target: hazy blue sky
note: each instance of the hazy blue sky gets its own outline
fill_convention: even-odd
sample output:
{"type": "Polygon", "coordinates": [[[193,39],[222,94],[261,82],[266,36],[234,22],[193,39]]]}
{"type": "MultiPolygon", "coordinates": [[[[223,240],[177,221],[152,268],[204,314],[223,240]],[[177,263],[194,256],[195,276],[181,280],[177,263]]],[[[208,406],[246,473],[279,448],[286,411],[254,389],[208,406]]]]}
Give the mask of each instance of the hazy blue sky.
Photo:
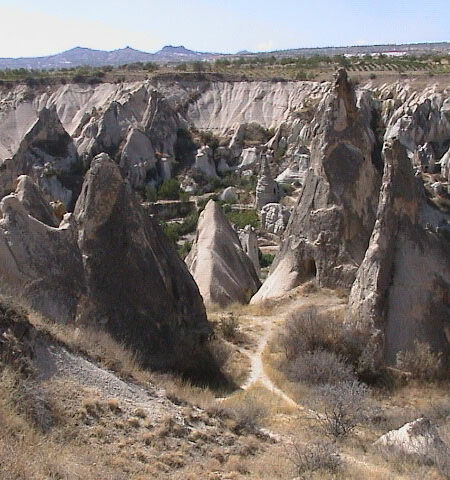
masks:
{"type": "Polygon", "coordinates": [[[286,0],[282,1],[232,0],[211,1],[203,0],[81,0],[74,1],[54,0],[0,0],[0,57],[47,55],[78,46],[112,50],[128,45],[146,51],[155,51],[167,44],[177,45],[182,44],[189,48],[202,51],[234,52],[245,49],[253,51],[316,46],[444,41],[450,40],[450,0],[346,0],[286,0]]]}

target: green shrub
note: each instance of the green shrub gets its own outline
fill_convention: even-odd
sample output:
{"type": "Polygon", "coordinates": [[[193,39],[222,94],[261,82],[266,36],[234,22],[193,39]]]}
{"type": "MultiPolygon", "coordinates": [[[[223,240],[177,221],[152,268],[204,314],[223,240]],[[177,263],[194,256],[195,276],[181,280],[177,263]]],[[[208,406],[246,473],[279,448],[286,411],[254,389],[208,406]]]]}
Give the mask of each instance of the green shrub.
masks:
{"type": "Polygon", "coordinates": [[[275,254],[263,253],[259,250],[258,249],[259,261],[261,268],[269,267],[272,264],[275,257],[275,254]]]}
{"type": "Polygon", "coordinates": [[[246,225],[250,225],[255,228],[258,228],[259,224],[259,217],[255,209],[245,210],[240,211],[232,210],[226,213],[227,218],[231,223],[236,225],[240,228],[244,228],[246,225]]]}
{"type": "Polygon", "coordinates": [[[151,202],[156,202],[157,198],[157,193],[155,187],[151,185],[146,185],[144,192],[144,196],[146,201],[151,202]]]}
{"type": "Polygon", "coordinates": [[[179,241],[180,237],[192,232],[195,231],[198,221],[198,214],[195,212],[182,219],[184,220],[180,223],[175,222],[169,223],[162,221],[160,224],[164,232],[169,239],[175,244],[179,241]]]}
{"type": "Polygon", "coordinates": [[[178,253],[180,257],[184,260],[191,250],[192,248],[192,242],[190,241],[185,241],[182,245],[177,248],[178,253]]]}
{"type": "Polygon", "coordinates": [[[169,179],[164,182],[158,189],[158,199],[177,200],[179,199],[181,190],[178,180],[174,179],[169,179]]]}

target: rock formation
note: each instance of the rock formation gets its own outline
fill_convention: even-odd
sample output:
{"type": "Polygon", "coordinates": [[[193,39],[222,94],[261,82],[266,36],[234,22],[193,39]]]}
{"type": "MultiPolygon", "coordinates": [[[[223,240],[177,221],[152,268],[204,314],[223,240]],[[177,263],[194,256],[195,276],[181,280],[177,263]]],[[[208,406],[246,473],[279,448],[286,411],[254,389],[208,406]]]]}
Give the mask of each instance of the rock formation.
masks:
{"type": "Polygon", "coordinates": [[[284,232],[289,220],[290,214],[289,210],[281,204],[277,203],[267,203],[261,210],[261,227],[265,230],[276,235],[280,235],[284,232]]]}
{"type": "Polygon", "coordinates": [[[374,444],[375,446],[392,450],[402,454],[418,456],[432,462],[438,454],[444,459],[446,455],[450,455],[450,447],[445,444],[440,437],[436,427],[426,418],[420,418],[404,425],[400,429],[390,431],[378,439],[374,444]]]}
{"type": "MultiPolygon", "coordinates": [[[[450,282],[450,259],[447,239],[421,223],[426,203],[423,190],[415,176],[405,149],[397,139],[384,146],[385,168],[376,221],[369,246],[357,274],[349,299],[349,322],[364,330],[380,330],[384,338],[384,356],[387,361],[394,362],[397,352],[412,348],[414,340],[430,343],[432,348],[450,354],[450,306],[449,302],[450,282]]],[[[430,215],[426,214],[424,220],[430,215]]]]}
{"type": "Polygon", "coordinates": [[[282,185],[289,185],[294,184],[303,185],[309,168],[310,162],[310,156],[307,154],[302,154],[298,153],[293,155],[293,160],[292,164],[277,176],[276,182],[282,185]]]}
{"type": "Polygon", "coordinates": [[[230,203],[234,203],[238,201],[237,189],[234,187],[230,186],[230,187],[225,188],[223,192],[220,194],[219,199],[224,202],[230,203]]]}
{"type": "Polygon", "coordinates": [[[43,197],[41,192],[31,178],[25,175],[21,175],[17,180],[17,186],[15,194],[24,207],[28,214],[45,224],[52,227],[58,227],[60,222],[57,218],[49,203],[47,203],[43,197]]]}
{"type": "Polygon", "coordinates": [[[73,214],[67,214],[59,227],[54,228],[33,217],[38,216],[43,220],[45,200],[25,177],[20,179],[17,193],[4,197],[0,203],[0,293],[18,298],[51,319],[61,322],[75,321],[98,328],[104,328],[121,340],[135,347],[143,358],[155,367],[179,366],[180,357],[187,347],[191,352],[210,332],[202,300],[197,287],[186,267],[158,226],[138,203],[130,186],[122,177],[118,165],[104,153],[94,159],[86,177],[73,214]],[[33,207],[27,212],[26,204],[32,193],[34,197],[33,207]]]}
{"type": "Polygon", "coordinates": [[[153,172],[152,178],[157,178],[156,167],[157,161],[152,144],[147,136],[138,129],[133,127],[130,130],[126,138],[121,154],[119,163],[122,169],[124,174],[128,179],[132,187],[137,189],[143,187],[147,182],[147,177],[152,170],[153,172]]]}
{"type": "Polygon", "coordinates": [[[241,155],[240,160],[238,167],[242,171],[246,170],[253,169],[259,165],[261,160],[261,155],[255,147],[251,147],[243,150],[241,155]]]}
{"type": "Polygon", "coordinates": [[[252,261],[253,265],[258,276],[259,276],[260,272],[259,254],[258,241],[257,235],[255,229],[250,225],[246,225],[245,228],[239,231],[239,238],[243,249],[252,261]]]}
{"type": "Polygon", "coordinates": [[[195,241],[189,254],[186,259],[188,267],[198,285],[205,304],[217,304],[223,306],[234,302],[247,303],[253,293],[259,288],[260,284],[252,262],[241,246],[238,235],[233,229],[221,209],[214,201],[210,200],[201,214],[199,219],[195,241]]]}
{"type": "Polygon", "coordinates": [[[350,287],[354,280],[357,269],[364,257],[375,219],[379,182],[379,175],[372,162],[372,153],[374,145],[374,137],[367,120],[357,108],[355,92],[344,70],[339,70],[333,91],[322,101],[317,116],[317,126],[311,150],[311,168],[308,172],[305,183],[286,230],[280,251],[275,259],[270,275],[252,302],[281,295],[309,278],[316,278],[320,285],[331,287],[350,287]]]}
{"type": "Polygon", "coordinates": [[[36,181],[49,200],[59,200],[67,206],[71,203],[73,194],[72,189],[76,189],[73,179],[74,175],[72,171],[78,160],[76,150],[71,138],[63,127],[54,108],[50,109],[43,108],[40,112],[38,118],[25,135],[14,155],[10,158],[4,160],[0,177],[0,198],[14,191],[17,177],[23,174],[29,175],[36,181]],[[72,181],[64,181],[72,172],[72,181]]]}
{"type": "MultiPolygon", "coordinates": [[[[42,219],[42,205],[46,204],[42,193],[36,191],[32,192],[37,202],[30,211],[25,210],[28,202],[19,200],[20,189],[18,195],[12,194],[4,197],[0,203],[0,293],[14,298],[50,318],[64,323],[75,319],[79,297],[85,292],[85,287],[82,257],[77,245],[77,232],[72,218],[69,213],[57,228],[53,228],[30,215],[35,213],[42,219]]],[[[22,191],[28,188],[22,177],[19,187],[22,191]]]]}
{"type": "Polygon", "coordinates": [[[413,157],[413,162],[416,167],[420,169],[420,171],[434,173],[435,165],[436,162],[435,155],[432,145],[430,143],[426,143],[418,148],[413,157]]]}
{"type": "Polygon", "coordinates": [[[203,146],[197,151],[194,167],[195,168],[204,174],[206,178],[216,178],[217,176],[216,168],[214,160],[213,155],[212,149],[208,146],[203,146]]]}
{"type": "Polygon", "coordinates": [[[273,180],[267,158],[265,155],[262,158],[261,167],[256,188],[256,202],[255,206],[258,211],[268,203],[276,203],[280,200],[281,196],[280,188],[277,182],[273,180]]]}

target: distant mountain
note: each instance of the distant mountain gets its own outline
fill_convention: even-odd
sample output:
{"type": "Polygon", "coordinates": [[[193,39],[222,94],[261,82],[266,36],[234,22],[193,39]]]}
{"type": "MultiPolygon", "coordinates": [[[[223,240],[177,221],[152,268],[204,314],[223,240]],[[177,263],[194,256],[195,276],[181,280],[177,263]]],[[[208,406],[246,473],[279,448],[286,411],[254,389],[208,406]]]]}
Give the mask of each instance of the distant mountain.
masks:
{"type": "Polygon", "coordinates": [[[212,60],[222,57],[235,58],[239,56],[263,56],[274,55],[278,57],[288,56],[339,55],[352,55],[395,52],[404,52],[410,54],[437,53],[450,53],[450,42],[434,43],[408,44],[396,45],[392,44],[382,45],[314,48],[304,48],[257,53],[242,51],[232,55],[216,53],[200,52],[187,49],[183,46],[166,46],[154,54],[137,50],[128,46],[122,49],[110,51],[97,50],[81,47],[77,47],[55,55],[39,57],[7,58],[0,58],[0,69],[12,69],[16,68],[35,69],[66,68],[81,66],[103,66],[108,65],[117,66],[129,63],[144,62],[154,62],[163,63],[212,60]]]}
{"type": "Polygon", "coordinates": [[[110,51],[105,51],[79,47],[74,48],[58,54],[44,57],[0,58],[0,69],[13,68],[39,69],[62,68],[66,68],[78,66],[102,66],[109,65],[116,66],[129,63],[144,62],[174,62],[200,60],[205,60],[218,57],[218,54],[196,52],[185,48],[184,46],[166,46],[156,53],[149,53],[137,50],[127,46],[126,48],[110,51]]]}

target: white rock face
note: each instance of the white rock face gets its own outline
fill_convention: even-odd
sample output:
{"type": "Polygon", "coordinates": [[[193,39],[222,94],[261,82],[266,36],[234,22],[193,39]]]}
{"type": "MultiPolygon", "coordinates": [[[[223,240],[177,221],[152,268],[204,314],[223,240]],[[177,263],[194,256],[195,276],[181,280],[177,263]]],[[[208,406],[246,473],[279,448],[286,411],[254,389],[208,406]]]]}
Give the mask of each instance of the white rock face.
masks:
{"type": "Polygon", "coordinates": [[[244,149],[243,148],[238,167],[238,169],[242,171],[244,170],[253,169],[259,165],[261,160],[261,155],[255,147],[251,147],[244,149]]]}
{"type": "Polygon", "coordinates": [[[209,146],[203,146],[197,151],[194,167],[198,170],[202,172],[207,178],[217,178],[217,173],[212,151],[209,146]]]}
{"type": "Polygon", "coordinates": [[[225,188],[223,192],[220,194],[219,199],[222,201],[229,203],[233,203],[237,202],[238,198],[237,193],[237,189],[234,187],[230,186],[230,187],[225,188]]]}
{"type": "Polygon", "coordinates": [[[428,142],[435,142],[442,145],[450,136],[450,123],[449,119],[450,101],[445,93],[437,92],[435,86],[430,86],[419,92],[413,90],[410,85],[398,83],[384,86],[379,91],[382,102],[382,113],[383,119],[387,126],[385,140],[396,138],[411,152],[415,151],[422,145],[428,142]]]}
{"type": "Polygon", "coordinates": [[[418,456],[432,459],[436,454],[445,455],[445,451],[450,456],[450,448],[444,444],[435,426],[431,424],[430,420],[424,418],[420,418],[412,422],[406,424],[399,429],[390,431],[378,439],[373,445],[377,446],[392,449],[408,455],[418,455],[418,456]]]}
{"type": "Polygon", "coordinates": [[[309,168],[310,162],[310,155],[297,153],[293,155],[292,164],[282,172],[275,178],[276,182],[283,185],[288,185],[296,183],[303,185],[309,168]]]}
{"type": "Polygon", "coordinates": [[[441,174],[443,178],[447,181],[447,191],[450,195],[450,149],[449,149],[440,160],[441,170],[441,174]]]}
{"type": "Polygon", "coordinates": [[[239,231],[239,238],[243,249],[248,256],[251,260],[254,266],[256,272],[259,277],[260,271],[259,255],[258,240],[257,235],[255,229],[251,225],[247,225],[244,229],[239,231]]]}
{"type": "Polygon", "coordinates": [[[15,187],[17,177],[22,174],[29,175],[41,188],[49,200],[60,201],[67,206],[72,198],[72,191],[62,184],[60,178],[65,174],[70,173],[72,168],[79,160],[72,140],[63,127],[57,115],[55,108],[49,109],[44,108],[39,114],[38,118],[26,133],[13,156],[3,161],[0,177],[0,197],[12,192],[15,187]]]}
{"type": "Polygon", "coordinates": [[[281,204],[277,203],[270,203],[261,208],[261,224],[263,229],[274,234],[281,235],[284,231],[286,227],[289,220],[290,214],[289,210],[281,204]]]}
{"type": "Polygon", "coordinates": [[[136,128],[131,128],[126,138],[120,159],[120,165],[133,188],[141,188],[145,185],[147,173],[151,170],[156,168],[157,160],[151,142],[145,134],[136,128]]]}
{"type": "Polygon", "coordinates": [[[255,122],[267,128],[275,127],[288,118],[290,113],[302,104],[305,99],[310,97],[329,88],[329,84],[321,84],[317,82],[272,82],[259,81],[255,82],[215,82],[194,102],[189,106],[187,115],[197,128],[204,130],[210,130],[222,134],[228,131],[234,126],[255,122]]]}
{"type": "Polygon", "coordinates": [[[259,287],[260,283],[253,264],[250,258],[244,251],[237,235],[220,208],[214,201],[210,200],[200,216],[195,241],[189,254],[186,258],[186,263],[192,275],[197,283],[205,304],[216,304],[224,306],[234,302],[247,303],[251,296],[259,287]]]}

